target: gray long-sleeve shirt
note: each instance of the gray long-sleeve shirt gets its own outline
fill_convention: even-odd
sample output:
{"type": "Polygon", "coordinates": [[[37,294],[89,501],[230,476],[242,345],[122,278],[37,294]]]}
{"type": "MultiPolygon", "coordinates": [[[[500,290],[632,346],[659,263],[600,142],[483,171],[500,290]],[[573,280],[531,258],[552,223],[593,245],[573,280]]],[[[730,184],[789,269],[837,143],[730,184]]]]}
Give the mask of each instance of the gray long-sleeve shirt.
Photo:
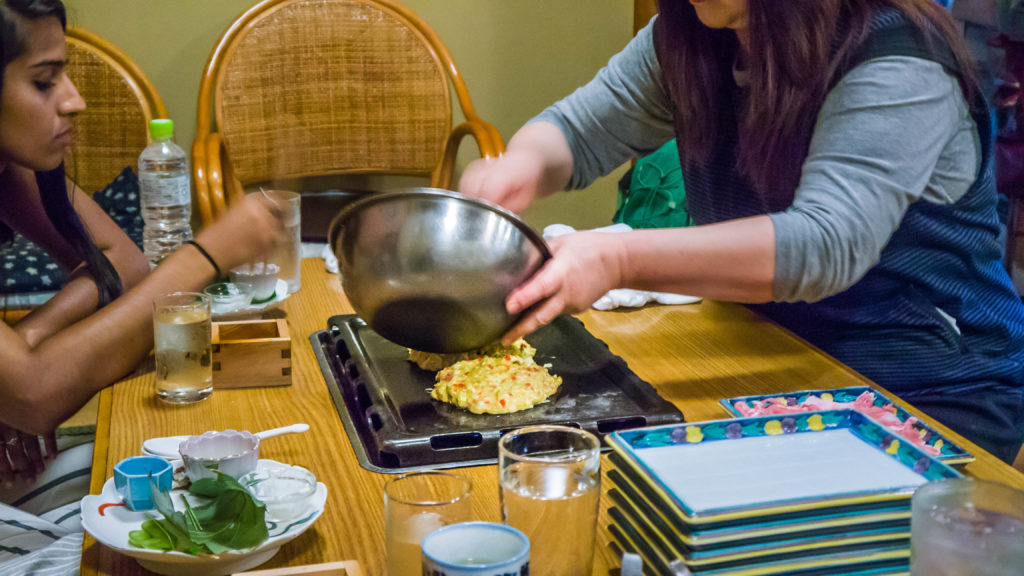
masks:
{"type": "MultiPolygon", "coordinates": [[[[776,237],[776,258],[773,297],[776,301],[816,301],[849,288],[877,263],[881,252],[912,202],[954,203],[965,194],[978,175],[981,152],[977,131],[956,79],[935,62],[911,57],[886,57],[866,61],[846,74],[828,95],[820,111],[793,204],[786,211],[770,214],[776,237]]],[[[652,20],[593,80],[531,120],[553,123],[566,135],[575,162],[569,189],[581,188],[635,156],[646,155],[674,137],[672,105],[661,78],[661,70],[653,47],[652,20]]],[[[737,73],[737,83],[745,80],[737,73]]]]}

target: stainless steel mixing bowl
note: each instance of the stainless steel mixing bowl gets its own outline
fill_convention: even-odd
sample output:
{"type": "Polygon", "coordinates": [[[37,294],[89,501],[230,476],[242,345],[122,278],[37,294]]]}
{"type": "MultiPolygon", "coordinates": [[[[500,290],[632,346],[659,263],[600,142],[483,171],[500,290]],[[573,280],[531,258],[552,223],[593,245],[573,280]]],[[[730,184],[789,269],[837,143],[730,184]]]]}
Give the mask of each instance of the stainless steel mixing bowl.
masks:
{"type": "Polygon", "coordinates": [[[420,188],[374,195],[355,202],[339,213],[330,226],[329,243],[338,260],[343,289],[356,312],[380,335],[400,345],[428,352],[444,353],[465,351],[495,342],[518,318],[507,313],[504,302],[509,293],[536,272],[552,254],[541,236],[512,213],[500,207],[444,190],[420,188]]]}

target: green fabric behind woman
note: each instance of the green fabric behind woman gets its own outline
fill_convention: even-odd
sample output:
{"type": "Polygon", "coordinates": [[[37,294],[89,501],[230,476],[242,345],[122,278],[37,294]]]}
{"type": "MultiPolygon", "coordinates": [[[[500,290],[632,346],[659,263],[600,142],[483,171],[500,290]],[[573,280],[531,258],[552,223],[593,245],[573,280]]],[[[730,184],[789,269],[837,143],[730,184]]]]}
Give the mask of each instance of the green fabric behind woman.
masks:
{"type": "Polygon", "coordinates": [[[654,152],[637,160],[635,165],[620,179],[617,205],[613,220],[617,223],[624,223],[633,228],[669,228],[690,226],[692,221],[685,208],[685,189],[682,176],[676,140],[673,139],[654,152]]]}

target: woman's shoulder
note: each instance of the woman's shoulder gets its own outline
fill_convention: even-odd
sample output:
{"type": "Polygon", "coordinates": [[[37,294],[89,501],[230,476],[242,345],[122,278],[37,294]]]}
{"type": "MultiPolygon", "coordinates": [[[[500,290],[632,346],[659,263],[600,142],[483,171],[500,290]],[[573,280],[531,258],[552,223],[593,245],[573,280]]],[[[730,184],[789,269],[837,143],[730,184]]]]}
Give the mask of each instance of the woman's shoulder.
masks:
{"type": "Polygon", "coordinates": [[[869,60],[891,56],[902,56],[933,61],[954,72],[958,72],[959,68],[956,58],[948,42],[936,28],[934,24],[926,21],[923,29],[897,8],[889,7],[875,11],[868,23],[867,34],[853,53],[849,63],[851,68],[869,60]]]}
{"type": "Polygon", "coordinates": [[[913,56],[891,55],[873,58],[860,63],[841,78],[830,92],[825,107],[839,107],[845,109],[871,108],[876,113],[888,110],[896,111],[902,109],[912,108],[926,114],[934,113],[941,114],[938,118],[946,118],[954,124],[970,113],[956,77],[943,66],[935,61],[913,56]]]}

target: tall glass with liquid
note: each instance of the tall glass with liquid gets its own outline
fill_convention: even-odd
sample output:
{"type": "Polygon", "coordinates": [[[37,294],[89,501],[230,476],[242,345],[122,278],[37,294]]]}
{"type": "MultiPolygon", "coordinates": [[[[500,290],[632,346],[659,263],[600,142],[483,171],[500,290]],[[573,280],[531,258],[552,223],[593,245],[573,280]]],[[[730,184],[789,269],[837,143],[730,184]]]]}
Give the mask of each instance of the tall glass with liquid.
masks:
{"type": "Polygon", "coordinates": [[[512,431],[504,435],[499,442],[500,495],[503,521],[525,533],[531,542],[531,573],[535,576],[590,576],[592,567],[600,492],[600,444],[598,438],[587,431],[563,426],[531,426],[512,431]]]}
{"type": "Polygon", "coordinates": [[[281,213],[285,229],[284,241],[268,259],[281,267],[278,278],[287,282],[289,295],[299,290],[301,285],[301,196],[298,192],[283,190],[269,189],[265,191],[269,200],[273,202],[281,213]]]}
{"type": "Polygon", "coordinates": [[[934,481],[920,486],[912,496],[911,542],[911,574],[915,576],[1008,576],[1024,574],[1024,492],[996,482],[971,478],[958,478],[934,481]]]}
{"type": "Polygon", "coordinates": [[[421,544],[425,536],[436,529],[451,524],[468,521],[471,513],[470,503],[471,485],[468,479],[456,474],[437,471],[407,473],[389,480],[384,486],[387,576],[418,576],[422,575],[421,544]]]}
{"type": "Polygon", "coordinates": [[[189,292],[175,292],[156,296],[153,303],[155,367],[157,396],[169,403],[186,404],[202,400],[210,396],[213,388],[212,375],[211,318],[210,297],[204,294],[189,292]]]}

